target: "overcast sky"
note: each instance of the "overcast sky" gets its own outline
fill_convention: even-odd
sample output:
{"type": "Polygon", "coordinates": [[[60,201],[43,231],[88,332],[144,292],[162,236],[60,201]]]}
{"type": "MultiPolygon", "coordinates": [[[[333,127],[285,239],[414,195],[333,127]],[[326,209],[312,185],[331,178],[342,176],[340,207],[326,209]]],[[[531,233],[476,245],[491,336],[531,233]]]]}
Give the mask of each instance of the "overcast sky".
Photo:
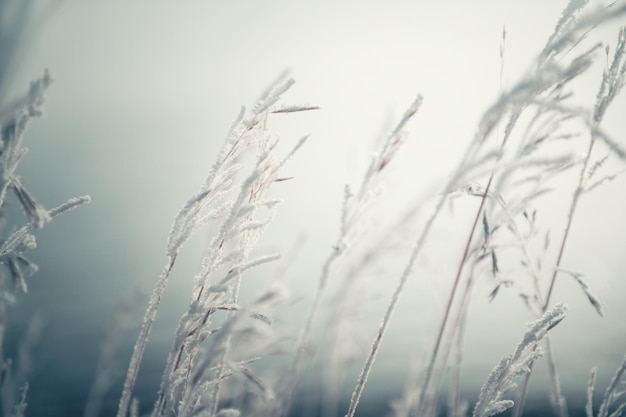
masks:
{"type": "MultiPolygon", "coordinates": [[[[166,239],[174,214],[199,187],[229,126],[242,105],[249,105],[271,80],[287,68],[297,81],[285,101],[320,106],[321,110],[275,121],[287,143],[311,133],[310,141],[285,169],[285,175],[296,177],[281,189],[286,201],[267,240],[267,245],[285,252],[302,234],[308,237],[290,277],[296,294],[307,294],[337,234],[344,183],[358,184],[377,138],[420,92],[425,103],[409,128],[411,134],[390,180],[387,204],[396,208],[441,182],[451,172],[466,147],[485,108],[525,72],[552,32],[565,2],[491,0],[439,2],[425,1],[228,1],[66,1],[38,26],[19,56],[10,91],[17,94],[48,67],[55,81],[49,92],[45,118],[34,123],[25,142],[30,151],[18,169],[26,186],[49,208],[71,197],[90,193],[93,203],[52,222],[40,235],[35,256],[41,268],[15,311],[14,322],[22,325],[35,310],[43,313],[47,322],[33,376],[32,399],[80,408],[102,336],[116,303],[137,285],[151,286],[163,268],[166,239]],[[499,51],[504,25],[507,32],[502,88],[499,51]]],[[[571,312],[554,340],[564,387],[583,394],[590,367],[600,365],[600,383],[604,385],[626,351],[626,325],[624,321],[626,222],[626,181],[621,177],[582,202],[565,258],[568,269],[583,270],[605,308],[605,318],[599,319],[580,290],[569,284],[558,286],[555,298],[569,303],[571,312]]],[[[412,314],[418,304],[430,299],[429,314],[440,314],[446,286],[462,250],[450,242],[464,242],[468,224],[437,224],[431,249],[422,266],[443,276],[438,282],[409,288],[381,353],[381,369],[375,376],[374,385],[394,375],[401,382],[412,354],[429,348],[406,335],[430,325],[412,314]]],[[[489,283],[478,284],[467,336],[468,381],[478,387],[501,356],[512,350],[532,317],[512,294],[488,306],[489,283]]],[[[140,384],[148,395],[156,386],[176,322],[182,312],[203,242],[197,238],[183,256],[165,298],[145,366],[149,373],[140,384]]],[[[623,139],[626,102],[621,96],[607,116],[604,128],[619,141],[623,139]]],[[[564,227],[565,212],[543,207],[558,236],[564,227]]],[[[582,97],[593,97],[602,69],[598,68],[580,88],[582,97]]],[[[617,25],[596,30],[594,39],[615,44],[617,25]]],[[[568,199],[574,186],[564,182],[562,193],[568,199]]],[[[43,405],[31,405],[32,416],[42,415],[43,405]]],[[[368,345],[376,322],[364,331],[368,345]]]]}

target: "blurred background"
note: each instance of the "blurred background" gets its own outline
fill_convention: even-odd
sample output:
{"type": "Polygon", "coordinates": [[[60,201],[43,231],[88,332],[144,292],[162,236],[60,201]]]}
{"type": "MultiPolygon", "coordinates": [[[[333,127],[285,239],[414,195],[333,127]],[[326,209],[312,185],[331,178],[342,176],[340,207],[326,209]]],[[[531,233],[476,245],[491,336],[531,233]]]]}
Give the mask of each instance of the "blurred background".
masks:
{"type": "MultiPolygon", "coordinates": [[[[33,357],[27,416],[81,416],[100,349],[117,304],[139,288],[148,294],[165,264],[165,244],[174,215],[202,183],[239,108],[251,104],[272,79],[288,68],[297,82],[284,99],[287,103],[317,105],[321,110],[277,118],[274,125],[288,144],[309,133],[310,140],[283,172],[296,178],[275,188],[285,202],[261,245],[285,253],[304,236],[304,243],[286,278],[297,299],[293,311],[305,312],[321,266],[337,236],[344,184],[358,186],[378,138],[394,123],[419,92],[425,104],[410,125],[408,141],[389,176],[382,212],[391,217],[425,193],[432,193],[453,170],[472,136],[483,110],[527,70],[551,33],[566,2],[491,0],[441,2],[419,1],[200,1],[172,2],[157,0],[89,2],[66,0],[50,8],[48,2],[34,2],[11,72],[7,97],[17,96],[48,67],[55,81],[49,92],[44,117],[30,125],[25,144],[30,150],[18,169],[24,185],[47,207],[55,207],[70,197],[90,194],[92,203],[59,218],[38,233],[38,247],[31,257],[41,268],[10,313],[6,350],[13,353],[33,316],[43,317],[44,327],[33,357]],[[504,26],[507,32],[502,82],[499,50],[504,26]]],[[[600,319],[576,284],[565,279],[557,285],[554,300],[568,303],[568,318],[554,331],[554,345],[562,383],[574,410],[582,403],[591,366],[599,366],[598,392],[602,391],[626,351],[625,303],[626,181],[623,176],[582,199],[563,262],[568,269],[584,272],[606,315],[600,319]]],[[[430,349],[434,320],[442,314],[446,294],[471,223],[462,203],[447,222],[438,222],[418,269],[427,272],[412,280],[402,300],[365,395],[362,412],[384,413],[390,400],[400,396],[410,363],[430,349]]],[[[515,294],[505,293],[488,303],[492,282],[478,282],[466,332],[464,375],[468,399],[473,400],[492,367],[516,346],[532,316],[515,294]]],[[[186,247],[164,298],[139,379],[137,393],[146,409],[153,403],[177,321],[185,309],[206,236],[199,236],[186,247]]],[[[557,191],[563,198],[537,210],[543,221],[554,228],[556,243],[565,225],[567,201],[575,186],[570,177],[557,191]]],[[[375,303],[354,325],[360,331],[363,349],[346,381],[354,380],[378,323],[380,306],[375,303]]],[[[120,369],[125,370],[145,307],[145,296],[132,300],[135,311],[119,352],[120,369]]],[[[623,141],[626,98],[616,100],[603,126],[617,141],[623,141]]],[[[581,101],[592,104],[603,68],[599,65],[580,87],[581,101]]],[[[538,405],[545,402],[546,375],[544,362],[538,365],[530,389],[538,405]]],[[[371,282],[381,306],[388,298],[398,273],[371,282]]],[[[618,22],[593,31],[591,38],[615,44],[618,22]]],[[[105,403],[105,416],[115,411],[123,380],[122,375],[105,403]]],[[[16,17],[8,14],[0,17],[4,25],[16,17]]]]}

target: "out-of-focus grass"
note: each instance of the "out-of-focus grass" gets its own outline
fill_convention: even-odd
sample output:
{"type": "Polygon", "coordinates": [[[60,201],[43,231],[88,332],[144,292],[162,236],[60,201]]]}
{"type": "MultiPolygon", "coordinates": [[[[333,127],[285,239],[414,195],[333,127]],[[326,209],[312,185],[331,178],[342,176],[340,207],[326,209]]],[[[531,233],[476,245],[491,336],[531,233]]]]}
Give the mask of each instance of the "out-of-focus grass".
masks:
{"type": "MultiPolygon", "coordinates": [[[[286,416],[300,413],[296,395],[306,366],[324,381],[325,389],[314,413],[331,417],[339,414],[346,385],[355,387],[345,414],[355,415],[381,347],[409,280],[425,279],[424,271],[414,272],[424,247],[432,240],[436,224],[453,201],[476,201],[467,230],[458,232],[460,253],[448,253],[454,268],[450,287],[442,317],[428,317],[435,330],[432,339],[420,342],[427,353],[388,412],[397,416],[468,415],[470,406],[463,393],[463,346],[473,287],[478,280],[489,280],[493,286],[491,300],[506,291],[516,293],[536,319],[512,354],[501,359],[487,379],[473,409],[474,416],[490,416],[515,406],[513,415],[522,415],[534,362],[544,355],[551,374],[550,401],[557,416],[569,415],[548,333],[565,318],[565,306],[555,303],[553,289],[560,279],[573,279],[600,316],[603,307],[581,272],[569,270],[562,260],[580,200],[621,173],[604,169],[625,163],[626,155],[621,144],[602,129],[601,121],[626,80],[625,36],[623,28],[612,45],[589,44],[586,37],[598,26],[625,16],[626,5],[616,2],[600,10],[587,7],[586,2],[569,1],[544,48],[528,71],[486,110],[457,167],[432,195],[425,196],[383,228],[377,217],[387,172],[397,161],[424,100],[419,94],[374,152],[360,184],[345,187],[343,208],[334,220],[340,230],[317,274],[317,285],[305,317],[284,317],[293,301],[286,279],[290,262],[297,262],[297,248],[284,254],[264,250],[259,244],[275,216],[280,216],[279,184],[298,180],[282,170],[305,156],[307,136],[291,144],[282,143],[272,128],[275,119],[320,109],[315,105],[284,102],[293,80],[284,73],[263,92],[254,106],[240,111],[198,192],[189,198],[176,215],[166,247],[166,263],[148,304],[123,387],[117,415],[188,416],[286,416]],[[200,231],[209,237],[185,312],[180,320],[163,373],[156,403],[151,408],[135,397],[141,364],[166,286],[185,242],[200,231]],[[534,207],[552,194],[555,182],[574,177],[576,184],[566,212],[562,213],[564,233],[556,226],[544,227],[534,207]],[[381,296],[367,291],[371,279],[385,280],[381,318],[368,349],[358,335],[361,316],[381,296]],[[595,103],[577,103],[575,94],[579,78],[597,76],[591,71],[595,62],[605,62],[595,103]],[[354,361],[364,362],[356,381],[345,380],[345,369],[354,361]],[[269,286],[256,289],[254,274],[272,274],[269,286]],[[400,266],[390,273],[384,265],[391,259],[400,266]],[[243,289],[255,288],[256,297],[242,297],[243,289]]],[[[24,254],[35,246],[33,232],[61,213],[89,201],[88,196],[75,199],[48,211],[25,188],[15,172],[24,153],[22,142],[29,119],[40,115],[44,94],[52,80],[47,70],[25,95],[9,101],[0,96],[2,132],[0,206],[12,191],[24,212],[25,226],[3,234],[0,257],[4,269],[0,279],[0,349],[7,312],[16,292],[26,290],[26,278],[37,269],[24,254]]],[[[2,415],[27,416],[29,354],[41,326],[34,320],[16,359],[1,357],[2,415]]],[[[0,72],[0,94],[5,91],[18,56],[30,2],[15,6],[3,1],[0,11],[15,14],[5,32],[0,72]]],[[[107,391],[115,388],[116,330],[116,325],[105,343],[84,415],[98,416],[107,391]]],[[[624,364],[620,365],[597,412],[598,417],[617,416],[624,410],[624,364]]],[[[588,385],[587,416],[593,417],[594,370],[588,385]]],[[[122,324],[131,308],[124,308],[114,323],[122,324]]],[[[506,31],[502,34],[501,59],[505,62],[506,31]]],[[[417,305],[414,315],[424,314],[417,305]]]]}

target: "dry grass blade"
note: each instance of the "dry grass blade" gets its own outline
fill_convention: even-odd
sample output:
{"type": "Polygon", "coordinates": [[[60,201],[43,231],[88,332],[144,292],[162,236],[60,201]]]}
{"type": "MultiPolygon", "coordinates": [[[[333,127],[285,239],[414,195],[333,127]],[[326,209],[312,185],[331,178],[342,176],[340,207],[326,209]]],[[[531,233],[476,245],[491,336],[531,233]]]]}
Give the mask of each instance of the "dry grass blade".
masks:
{"type": "Polygon", "coordinates": [[[588,284],[581,273],[576,272],[563,269],[559,269],[559,271],[568,275],[572,277],[576,281],[583,291],[591,304],[600,316],[604,316],[602,309],[602,305],[595,295],[592,294],[588,284]]]}

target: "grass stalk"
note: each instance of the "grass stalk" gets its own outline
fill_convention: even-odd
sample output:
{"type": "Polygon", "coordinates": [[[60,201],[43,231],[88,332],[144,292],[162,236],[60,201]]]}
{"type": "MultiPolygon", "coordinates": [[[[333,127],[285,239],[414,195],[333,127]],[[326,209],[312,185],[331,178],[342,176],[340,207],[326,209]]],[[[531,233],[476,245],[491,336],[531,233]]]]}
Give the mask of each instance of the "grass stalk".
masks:
{"type": "Polygon", "coordinates": [[[383,339],[391,322],[391,319],[414,267],[416,261],[422,250],[434,222],[444,205],[446,198],[446,194],[442,194],[439,198],[436,207],[427,221],[411,253],[408,261],[395,288],[390,301],[387,306],[381,323],[376,334],[363,367],[357,380],[355,388],[352,394],[346,417],[353,417],[366,385],[370,373],[374,364],[383,339]]]}
{"type": "Polygon", "coordinates": [[[411,118],[417,113],[422,103],[422,97],[419,95],[407,109],[398,123],[383,143],[379,152],[374,155],[358,192],[354,196],[347,185],[345,189],[343,209],[341,219],[340,232],[332,251],[326,259],[322,267],[311,306],[307,314],[297,345],[295,355],[290,367],[289,375],[278,413],[282,417],[289,411],[303,363],[304,357],[309,345],[313,326],[319,312],[321,301],[329,280],[331,272],[336,263],[342,258],[348,249],[357,245],[364,232],[358,229],[365,220],[365,210],[375,197],[371,195],[373,190],[383,173],[404,141],[404,128],[411,118]]]}
{"type": "MultiPolygon", "coordinates": [[[[583,193],[587,173],[590,167],[591,157],[597,137],[595,133],[598,129],[608,107],[620,91],[626,79],[626,62],[624,57],[626,46],[626,39],[625,30],[623,26],[619,31],[616,49],[610,66],[607,64],[598,94],[592,124],[590,128],[590,139],[583,163],[579,173],[576,187],[568,211],[566,225],[560,243],[555,265],[542,309],[546,311],[549,305],[555,286],[557,275],[561,269],[564,254],[580,198],[583,193]]],[[[525,376],[519,401],[513,413],[513,417],[519,417],[522,412],[527,396],[531,371],[525,376]]],[[[555,395],[560,404],[561,395],[555,368],[552,362],[549,367],[552,380],[556,390],[555,395]]],[[[548,345],[549,358],[553,356],[548,345]]],[[[561,413],[566,412],[562,408],[561,413]]]]}
{"type": "Polygon", "coordinates": [[[123,389],[118,408],[117,417],[126,417],[129,409],[140,366],[154,321],[172,270],[176,260],[177,253],[174,254],[168,258],[166,265],[154,289],[147,308],[139,335],[132,354],[123,389]]]}

